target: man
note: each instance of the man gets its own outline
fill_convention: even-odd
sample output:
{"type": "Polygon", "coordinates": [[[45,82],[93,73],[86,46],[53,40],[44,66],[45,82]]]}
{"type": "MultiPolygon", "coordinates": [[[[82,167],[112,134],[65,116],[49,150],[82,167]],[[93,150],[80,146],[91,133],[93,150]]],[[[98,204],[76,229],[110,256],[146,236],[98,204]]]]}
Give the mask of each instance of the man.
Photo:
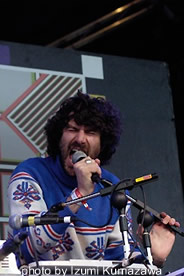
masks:
{"type": "MultiPolygon", "coordinates": [[[[119,179],[108,171],[102,168],[102,165],[107,164],[115,152],[120,138],[121,130],[121,121],[119,111],[109,102],[101,98],[91,98],[87,95],[78,92],[77,96],[67,99],[62,103],[60,108],[48,121],[45,127],[48,145],[47,150],[49,156],[46,158],[31,158],[19,164],[13,173],[9,183],[8,194],[9,199],[10,215],[19,214],[26,216],[31,215],[41,216],[46,212],[55,204],[61,202],[66,202],[98,191],[103,188],[102,184],[92,181],[92,175],[96,174],[114,184],[118,183],[119,179]],[[76,150],[84,152],[86,156],[77,162],[73,163],[72,157],[76,150]]],[[[67,206],[58,212],[58,216],[62,217],[69,216],[74,216],[81,219],[72,223],[64,223],[31,227],[28,228],[29,236],[22,245],[23,259],[18,258],[18,264],[19,268],[23,263],[29,263],[35,261],[35,250],[39,260],[95,259],[114,260],[123,260],[124,254],[122,243],[122,234],[119,229],[119,211],[111,206],[110,196],[104,197],[97,197],[84,202],[67,206]]],[[[178,226],[180,225],[172,218],[163,213],[163,223],[155,223],[151,229],[152,252],[154,264],[160,266],[163,264],[173,245],[176,236],[165,226],[166,224],[178,226]]],[[[131,225],[130,202],[126,207],[126,214],[128,221],[129,232],[131,235],[131,225]]],[[[132,254],[136,259],[136,255],[141,253],[135,247],[130,235],[129,236],[129,241],[131,249],[136,251],[132,254]]],[[[138,232],[141,233],[141,227],[138,232]]]]}

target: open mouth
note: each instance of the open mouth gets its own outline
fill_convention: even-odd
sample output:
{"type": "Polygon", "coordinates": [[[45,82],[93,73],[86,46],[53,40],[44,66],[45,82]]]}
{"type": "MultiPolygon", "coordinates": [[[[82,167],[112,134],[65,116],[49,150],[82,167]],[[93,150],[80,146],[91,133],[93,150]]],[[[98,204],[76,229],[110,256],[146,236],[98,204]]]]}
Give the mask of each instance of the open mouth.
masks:
{"type": "Polygon", "coordinates": [[[74,148],[70,150],[69,155],[69,159],[71,160],[72,164],[73,164],[79,161],[87,156],[87,153],[83,150],[80,149],[82,148],[74,148]]]}
{"type": "Polygon", "coordinates": [[[71,149],[70,153],[69,154],[69,155],[73,155],[77,150],[78,149],[71,149]]]}
{"type": "Polygon", "coordinates": [[[81,151],[85,153],[87,155],[88,155],[86,151],[85,151],[80,148],[74,148],[70,150],[69,155],[71,156],[77,151],[81,151]]]}

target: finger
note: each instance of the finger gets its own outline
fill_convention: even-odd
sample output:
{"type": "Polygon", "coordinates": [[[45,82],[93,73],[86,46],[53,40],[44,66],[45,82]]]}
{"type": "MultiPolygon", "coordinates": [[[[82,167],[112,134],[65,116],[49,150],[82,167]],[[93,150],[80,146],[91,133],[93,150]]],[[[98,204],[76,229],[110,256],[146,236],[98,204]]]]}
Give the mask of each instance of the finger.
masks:
{"type": "Polygon", "coordinates": [[[160,215],[162,219],[163,217],[162,222],[165,224],[175,225],[176,227],[180,227],[180,223],[179,222],[174,219],[176,218],[172,218],[164,212],[161,212],[160,215]]]}
{"type": "Polygon", "coordinates": [[[167,223],[168,225],[171,220],[171,217],[168,215],[167,215],[162,219],[162,223],[166,225],[167,223]]]}
{"type": "Polygon", "coordinates": [[[89,157],[87,157],[84,159],[85,167],[89,167],[88,168],[92,174],[95,173],[96,173],[100,176],[98,177],[101,177],[101,169],[99,165],[98,164],[98,160],[100,163],[100,160],[99,159],[93,159],[89,157]],[[95,161],[97,160],[97,162],[95,161]]]}
{"type": "Polygon", "coordinates": [[[100,162],[101,163],[99,159],[97,158],[96,157],[95,161],[98,165],[99,166],[100,166],[100,162]]]}
{"type": "Polygon", "coordinates": [[[83,161],[87,164],[90,164],[94,161],[92,159],[88,158],[87,158],[83,161]]]}
{"type": "Polygon", "coordinates": [[[175,225],[176,221],[174,218],[171,218],[169,221],[169,225],[175,225]]]}
{"type": "Polygon", "coordinates": [[[175,224],[176,227],[180,227],[180,223],[176,221],[175,224]]]}
{"type": "Polygon", "coordinates": [[[163,212],[161,212],[160,215],[161,218],[163,218],[167,216],[167,213],[163,212]]]}

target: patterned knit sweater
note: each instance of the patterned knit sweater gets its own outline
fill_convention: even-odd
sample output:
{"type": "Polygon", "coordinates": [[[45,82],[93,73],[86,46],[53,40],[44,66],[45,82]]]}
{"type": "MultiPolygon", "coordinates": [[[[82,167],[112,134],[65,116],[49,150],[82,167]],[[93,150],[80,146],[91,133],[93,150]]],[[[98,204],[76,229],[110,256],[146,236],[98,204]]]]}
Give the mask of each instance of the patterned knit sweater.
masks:
{"type": "MultiPolygon", "coordinates": [[[[63,223],[48,225],[26,227],[29,234],[28,237],[21,246],[25,263],[28,264],[35,261],[34,249],[35,249],[39,260],[67,260],[71,259],[120,260],[124,258],[124,252],[122,244],[122,234],[119,229],[119,213],[117,209],[111,206],[110,201],[110,196],[98,197],[88,200],[88,205],[93,210],[88,210],[82,205],[76,214],[72,213],[69,206],[58,212],[59,217],[70,216],[76,216],[87,223],[77,221],[73,223],[63,223]],[[112,210],[112,218],[110,216],[112,210]]],[[[17,214],[26,215],[34,215],[41,216],[42,212],[47,212],[52,205],[61,202],[65,202],[67,197],[71,194],[71,192],[77,185],[76,178],[72,176],[67,175],[60,163],[59,156],[54,161],[51,157],[43,158],[35,157],[24,161],[17,166],[10,179],[8,190],[8,199],[11,216],[17,214]]],[[[106,179],[115,185],[119,180],[115,175],[102,168],[102,178],[106,179]]],[[[126,214],[128,221],[129,230],[131,233],[131,222],[130,203],[128,203],[126,209],[126,214]]],[[[104,187],[99,183],[95,185],[95,193],[104,187]]],[[[17,231],[10,228],[10,235],[15,235],[17,231]]],[[[17,256],[17,264],[19,268],[22,263],[17,256]]],[[[130,236],[129,241],[132,247],[134,246],[130,236]]]]}

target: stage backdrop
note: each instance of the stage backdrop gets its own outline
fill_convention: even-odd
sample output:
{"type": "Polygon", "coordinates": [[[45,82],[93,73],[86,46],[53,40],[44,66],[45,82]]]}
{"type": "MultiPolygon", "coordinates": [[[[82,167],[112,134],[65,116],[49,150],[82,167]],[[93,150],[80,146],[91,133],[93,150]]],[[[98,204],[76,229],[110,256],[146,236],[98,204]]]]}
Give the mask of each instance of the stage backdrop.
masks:
{"type": "MultiPolygon", "coordinates": [[[[143,185],[146,196],[146,201],[149,206],[158,211],[165,211],[175,217],[184,225],[184,207],[182,186],[180,174],[171,90],[169,84],[169,71],[166,63],[114,56],[96,55],[91,53],[42,47],[37,46],[8,43],[0,41],[0,87],[1,91],[0,112],[0,189],[1,193],[0,214],[0,239],[6,238],[6,233],[8,218],[8,211],[6,194],[9,176],[17,164],[24,159],[35,156],[45,156],[45,138],[43,134],[43,127],[47,119],[59,106],[62,100],[73,95],[80,89],[85,93],[103,96],[112,101],[122,112],[123,128],[123,134],[117,151],[107,168],[114,173],[121,179],[137,177],[151,173],[157,173],[159,177],[158,181],[143,185]]],[[[164,268],[164,272],[176,270],[183,267],[184,253],[184,238],[177,234],[176,242],[164,268]]],[[[131,191],[131,195],[137,199],[143,200],[141,188],[136,188],[131,191]]],[[[133,206],[134,230],[137,226],[136,218],[139,211],[133,206]]]]}

